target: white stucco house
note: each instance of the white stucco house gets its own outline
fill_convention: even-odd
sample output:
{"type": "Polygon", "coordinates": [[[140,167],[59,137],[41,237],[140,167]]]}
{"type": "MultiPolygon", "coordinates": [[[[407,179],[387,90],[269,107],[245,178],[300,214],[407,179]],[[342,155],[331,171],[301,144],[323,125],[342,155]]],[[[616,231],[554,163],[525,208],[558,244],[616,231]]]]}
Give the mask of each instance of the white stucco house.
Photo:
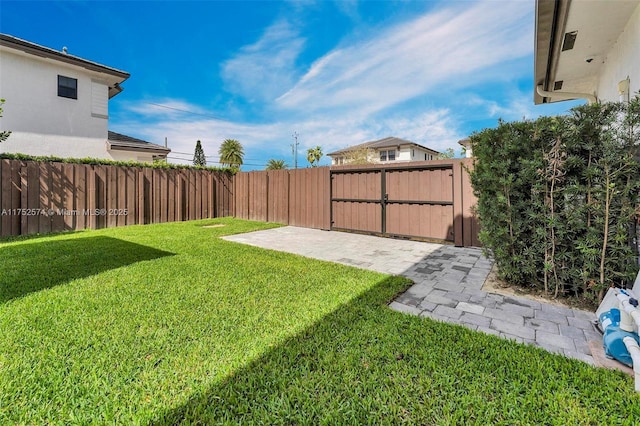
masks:
{"type": "Polygon", "coordinates": [[[590,102],[599,101],[624,101],[640,92],[640,0],[593,1],[565,0],[536,0],[535,52],[535,76],[534,103],[539,104],[574,99],[586,99],[590,102]]]}
{"type": "Polygon", "coordinates": [[[360,144],[335,151],[327,154],[332,160],[332,165],[339,165],[348,164],[353,161],[354,155],[359,155],[367,157],[368,162],[386,164],[396,162],[403,162],[433,160],[441,153],[411,141],[395,137],[387,137],[379,140],[365,142],[360,144]]]}
{"type": "Polygon", "coordinates": [[[109,111],[109,100],[123,91],[121,85],[130,75],[126,72],[71,55],[65,49],[59,51],[4,34],[0,34],[0,98],[7,100],[3,107],[3,116],[0,120],[0,130],[8,130],[12,132],[9,138],[0,145],[0,152],[45,156],[128,160],[148,162],[166,157],[170,150],[162,146],[108,131],[109,111]]]}

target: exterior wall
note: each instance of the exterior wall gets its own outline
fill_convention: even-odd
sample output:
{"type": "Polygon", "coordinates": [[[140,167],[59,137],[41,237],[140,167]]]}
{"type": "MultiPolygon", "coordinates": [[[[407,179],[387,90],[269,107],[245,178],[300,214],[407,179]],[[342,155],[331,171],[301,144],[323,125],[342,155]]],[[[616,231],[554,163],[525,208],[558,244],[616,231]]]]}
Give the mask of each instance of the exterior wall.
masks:
{"type": "Polygon", "coordinates": [[[401,146],[399,152],[397,149],[396,152],[396,160],[394,161],[411,161],[413,160],[412,155],[412,148],[408,146],[401,146]]]}
{"type": "Polygon", "coordinates": [[[108,150],[106,139],[102,138],[88,138],[20,132],[12,132],[8,140],[0,144],[0,152],[13,153],[19,153],[36,156],[51,156],[65,158],[88,158],[109,159],[121,161],[153,162],[153,154],[144,152],[117,150],[108,150]]]}
{"type": "MultiPolygon", "coordinates": [[[[368,158],[371,163],[382,164],[392,164],[397,162],[426,161],[435,160],[437,155],[430,151],[417,147],[404,145],[406,146],[400,146],[400,149],[395,148],[396,156],[394,161],[380,161],[380,151],[386,151],[394,149],[393,147],[385,148],[380,148],[372,151],[368,157],[368,158]],[[427,156],[425,159],[425,153],[427,156]]],[[[345,155],[342,156],[332,157],[332,166],[349,164],[349,161],[345,161],[345,155]]]]}
{"type": "Polygon", "coordinates": [[[627,78],[627,75],[630,79],[630,88],[629,92],[631,96],[640,91],[640,4],[635,9],[622,33],[607,55],[602,71],[599,76],[597,94],[598,99],[604,101],[619,101],[618,82],[627,78]]]}
{"type": "Polygon", "coordinates": [[[412,148],[411,149],[411,161],[426,161],[435,160],[437,156],[437,155],[429,151],[416,147],[412,148]],[[427,155],[426,159],[425,155],[427,155]]]}
{"type": "Polygon", "coordinates": [[[3,151],[39,155],[109,158],[105,144],[107,138],[108,114],[108,84],[102,79],[100,73],[52,60],[24,54],[8,48],[0,48],[0,97],[6,99],[3,109],[3,116],[0,120],[0,129],[13,131],[12,135],[2,146],[3,151]],[[58,96],[58,75],[77,79],[77,99],[71,99],[58,96]]]}
{"type": "Polygon", "coordinates": [[[116,150],[110,150],[108,153],[109,157],[114,160],[121,161],[128,161],[149,162],[153,162],[153,158],[154,154],[149,153],[132,151],[116,150]]]}
{"type": "MultiPolygon", "coordinates": [[[[99,138],[79,137],[34,133],[12,131],[8,139],[0,145],[0,152],[13,153],[19,153],[37,156],[46,156],[84,158],[112,159],[107,150],[106,142],[106,138],[99,138]]],[[[0,128],[11,130],[10,126],[5,128],[4,123],[0,123],[0,128]]]]}
{"type": "Polygon", "coordinates": [[[436,156],[431,152],[418,147],[410,146],[401,146],[400,150],[396,150],[396,162],[421,161],[425,161],[434,160],[436,156]],[[427,156],[425,159],[425,153],[427,156]]]}

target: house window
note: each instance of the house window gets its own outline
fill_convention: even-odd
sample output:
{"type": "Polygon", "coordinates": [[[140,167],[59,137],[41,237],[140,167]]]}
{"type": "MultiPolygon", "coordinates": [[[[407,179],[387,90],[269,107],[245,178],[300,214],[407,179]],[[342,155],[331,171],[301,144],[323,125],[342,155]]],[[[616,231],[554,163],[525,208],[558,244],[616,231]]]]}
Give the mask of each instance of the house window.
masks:
{"type": "Polygon", "coordinates": [[[390,150],[386,151],[380,151],[380,160],[381,162],[388,161],[395,161],[396,155],[394,154],[396,154],[395,150],[390,150]]]}
{"type": "Polygon", "coordinates": [[[77,79],[58,75],[58,96],[73,99],[77,99],[77,79]]]}

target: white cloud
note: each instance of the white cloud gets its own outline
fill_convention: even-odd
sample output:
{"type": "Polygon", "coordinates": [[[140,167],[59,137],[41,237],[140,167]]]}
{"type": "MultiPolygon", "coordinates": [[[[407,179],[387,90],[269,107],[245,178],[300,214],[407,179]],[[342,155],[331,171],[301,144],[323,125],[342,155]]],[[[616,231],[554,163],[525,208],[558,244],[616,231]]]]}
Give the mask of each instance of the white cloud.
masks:
{"type": "MultiPolygon", "coordinates": [[[[162,110],[148,108],[143,120],[134,120],[124,121],[113,130],[156,143],[163,143],[165,136],[172,151],[171,162],[191,163],[196,140],[200,139],[211,166],[218,160],[218,149],[224,139],[231,138],[239,140],[245,148],[245,162],[249,169],[262,168],[269,158],[283,159],[293,165],[291,146],[293,140],[292,135],[295,130],[299,135],[299,164],[306,164],[304,154],[307,148],[321,146],[326,153],[352,145],[389,136],[395,136],[407,139],[441,151],[450,147],[457,149],[457,142],[462,136],[448,110],[444,109],[427,112],[421,111],[413,115],[402,114],[390,116],[383,119],[369,118],[335,117],[331,120],[309,117],[305,120],[283,120],[260,124],[236,122],[193,116],[180,119],[166,116],[162,110]]],[[[144,111],[147,104],[129,106],[131,110],[144,111]]],[[[192,110],[196,107],[188,104],[182,106],[186,110],[192,110]]],[[[330,161],[326,156],[321,164],[326,164],[330,161]]]]}
{"type": "Polygon", "coordinates": [[[285,109],[295,109],[303,107],[313,111],[341,110],[356,111],[362,115],[366,115],[429,92],[438,90],[449,82],[459,85],[464,83],[471,84],[487,69],[509,60],[529,55],[532,50],[531,4],[518,2],[483,2],[464,9],[459,2],[454,7],[424,15],[414,20],[381,30],[370,38],[332,51],[317,60],[295,86],[278,98],[278,105],[285,109]]]}
{"type": "Polygon", "coordinates": [[[295,63],[305,44],[305,40],[298,33],[289,22],[281,20],[270,26],[256,43],[243,47],[238,54],[222,64],[221,73],[227,89],[250,100],[272,100],[284,93],[295,81],[297,75],[295,63]]]}
{"type": "Polygon", "coordinates": [[[467,105],[478,109],[478,114],[482,114],[488,117],[510,121],[511,120],[519,120],[525,118],[534,118],[539,115],[532,100],[532,95],[519,92],[509,94],[502,99],[500,103],[491,99],[484,98],[478,95],[472,95],[467,97],[464,103],[467,105]]]}
{"type": "Polygon", "coordinates": [[[459,126],[448,109],[440,109],[421,113],[415,116],[403,116],[387,118],[381,122],[381,127],[387,131],[386,135],[401,137],[442,152],[448,148],[453,148],[458,151],[458,141],[466,136],[460,131],[459,126]]]}
{"type": "Polygon", "coordinates": [[[123,103],[124,107],[126,111],[142,115],[152,115],[157,117],[160,116],[167,118],[178,118],[182,116],[186,113],[194,115],[193,114],[207,115],[208,113],[205,109],[182,100],[165,98],[147,102],[127,103],[123,103]]]}
{"type": "Polygon", "coordinates": [[[228,139],[237,139],[242,143],[245,149],[246,163],[256,163],[247,159],[257,160],[255,153],[260,152],[268,141],[272,142],[278,139],[281,127],[279,123],[271,124],[249,124],[195,116],[179,119],[170,118],[160,113],[149,112],[145,115],[144,120],[133,120],[123,121],[113,130],[156,143],[163,143],[166,137],[171,151],[172,162],[180,163],[177,158],[184,158],[189,163],[194,151],[196,141],[201,140],[207,159],[215,163],[218,159],[218,150],[223,140],[228,139]]]}
{"type": "Polygon", "coordinates": [[[359,5],[357,0],[340,0],[335,2],[335,5],[339,11],[353,20],[357,21],[360,20],[359,9],[359,5]]]}
{"type": "Polygon", "coordinates": [[[245,148],[245,162],[252,168],[262,168],[269,158],[283,159],[292,165],[291,143],[294,130],[300,134],[299,164],[306,164],[304,153],[308,147],[321,146],[325,153],[352,145],[389,136],[405,138],[440,151],[452,148],[459,152],[458,140],[467,136],[470,130],[465,121],[481,122],[490,118],[518,119],[536,115],[530,95],[513,88],[518,80],[530,70],[522,65],[522,58],[530,58],[533,46],[533,9],[531,3],[490,1],[479,3],[458,2],[399,25],[378,28],[366,38],[361,32],[357,41],[345,40],[336,48],[319,57],[305,73],[298,73],[296,63],[305,45],[305,39],[285,20],[279,20],[268,28],[256,43],[243,48],[222,66],[222,75],[228,89],[253,101],[252,111],[261,111],[263,122],[235,121],[213,117],[200,107],[178,100],[165,99],[130,105],[126,109],[141,115],[136,123],[131,117],[113,130],[159,143],[167,136],[171,150],[190,161],[196,140],[201,140],[209,160],[216,160],[220,143],[227,138],[238,139],[245,148]],[[449,95],[452,100],[444,105],[429,101],[434,98],[446,100],[449,95]],[[508,95],[501,100],[495,86],[508,95]],[[162,108],[149,104],[164,104],[173,108],[162,108]],[[480,93],[475,96],[465,97],[467,92],[480,93]],[[489,98],[481,95],[489,92],[494,93],[489,98]]]}
{"type": "Polygon", "coordinates": [[[574,106],[584,103],[584,101],[579,100],[575,101],[541,105],[534,105],[532,93],[523,92],[519,90],[513,90],[503,96],[500,102],[477,95],[468,95],[463,103],[467,106],[475,109],[475,114],[496,119],[502,119],[506,121],[514,121],[526,119],[533,120],[543,115],[552,115],[565,113],[569,109],[574,106]]]}

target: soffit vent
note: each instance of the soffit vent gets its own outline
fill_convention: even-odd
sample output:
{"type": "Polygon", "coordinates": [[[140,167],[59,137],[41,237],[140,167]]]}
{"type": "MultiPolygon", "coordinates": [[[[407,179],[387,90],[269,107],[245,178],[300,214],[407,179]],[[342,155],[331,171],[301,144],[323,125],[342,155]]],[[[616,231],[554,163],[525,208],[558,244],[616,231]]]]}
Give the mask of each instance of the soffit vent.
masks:
{"type": "Polygon", "coordinates": [[[562,51],[565,51],[573,49],[575,44],[575,39],[576,41],[578,31],[574,31],[566,33],[565,33],[563,42],[562,51]]]}

